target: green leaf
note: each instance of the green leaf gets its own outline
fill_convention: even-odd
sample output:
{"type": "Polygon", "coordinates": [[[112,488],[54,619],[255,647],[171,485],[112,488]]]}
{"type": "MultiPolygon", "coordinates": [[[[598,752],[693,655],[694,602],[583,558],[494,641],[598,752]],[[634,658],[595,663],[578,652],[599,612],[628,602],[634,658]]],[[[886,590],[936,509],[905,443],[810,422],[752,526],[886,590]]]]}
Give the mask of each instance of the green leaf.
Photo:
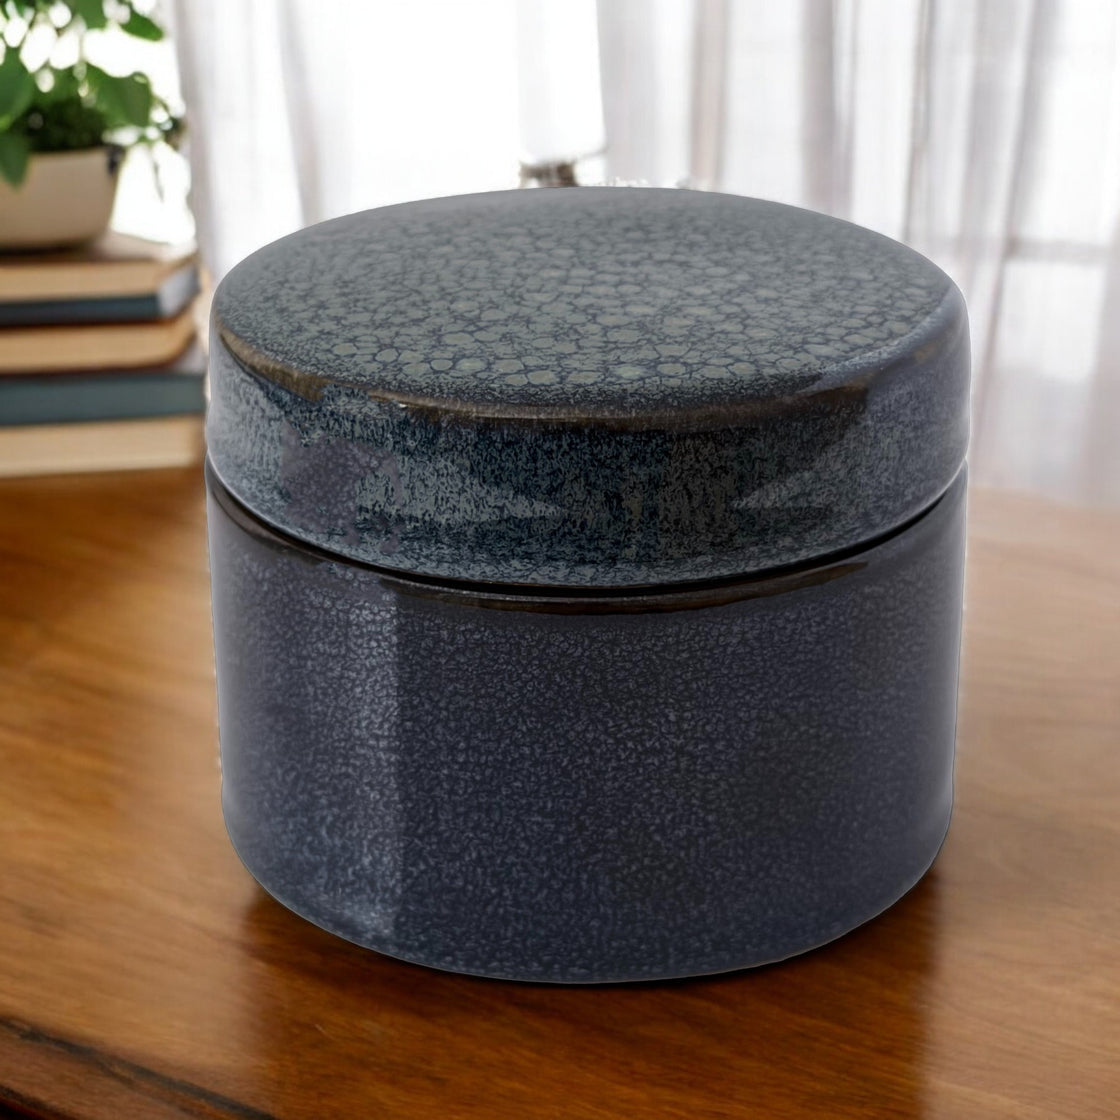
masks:
{"type": "Polygon", "coordinates": [[[5,128],[27,108],[36,92],[34,80],[23,63],[16,49],[8,47],[0,64],[0,128],[5,128]]]}
{"type": "Polygon", "coordinates": [[[132,10],[121,27],[124,32],[142,39],[152,41],[161,41],[164,36],[164,31],[159,25],[147,16],[132,10]]]}
{"type": "Polygon", "coordinates": [[[125,76],[113,76],[91,64],[87,64],[86,75],[97,107],[104,112],[109,129],[127,125],[142,128],[149,124],[153,103],[153,95],[148,77],[138,72],[125,76]]]}
{"type": "Polygon", "coordinates": [[[107,26],[108,21],[104,11],[104,0],[64,0],[67,6],[78,16],[82,19],[88,29],[101,29],[107,26]]]}
{"type": "Polygon", "coordinates": [[[73,68],[66,69],[52,69],[51,74],[54,82],[48,90],[38,92],[35,99],[39,104],[48,105],[56,102],[73,99],[79,97],[79,82],[73,68]]]}
{"type": "Polygon", "coordinates": [[[26,177],[30,147],[26,137],[15,133],[5,132],[0,134],[0,177],[14,187],[18,187],[26,177]]]}

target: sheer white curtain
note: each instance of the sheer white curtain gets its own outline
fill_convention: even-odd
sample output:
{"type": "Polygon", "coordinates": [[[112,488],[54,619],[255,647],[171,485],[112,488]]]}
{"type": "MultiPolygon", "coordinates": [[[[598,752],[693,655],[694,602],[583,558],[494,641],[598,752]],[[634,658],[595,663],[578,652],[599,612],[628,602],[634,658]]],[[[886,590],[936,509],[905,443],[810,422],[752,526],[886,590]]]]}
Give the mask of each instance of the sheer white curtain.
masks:
{"type": "Polygon", "coordinates": [[[513,186],[519,160],[590,156],[602,148],[602,161],[585,165],[584,179],[715,189],[757,195],[828,211],[907,241],[939,262],[964,288],[972,314],[975,363],[974,478],[1082,499],[1120,502],[1120,13],[1113,0],[607,0],[425,0],[351,3],[335,0],[176,0],[173,6],[184,88],[193,123],[191,155],[200,238],[217,275],[259,244],[308,222],[361,208],[417,197],[513,186]]]}
{"type": "Polygon", "coordinates": [[[257,247],[300,226],[351,211],[417,198],[516,186],[518,167],[518,78],[516,0],[391,2],[382,0],[171,0],[169,6],[191,126],[189,153],[194,186],[193,203],[202,248],[216,277],[257,247]]]}

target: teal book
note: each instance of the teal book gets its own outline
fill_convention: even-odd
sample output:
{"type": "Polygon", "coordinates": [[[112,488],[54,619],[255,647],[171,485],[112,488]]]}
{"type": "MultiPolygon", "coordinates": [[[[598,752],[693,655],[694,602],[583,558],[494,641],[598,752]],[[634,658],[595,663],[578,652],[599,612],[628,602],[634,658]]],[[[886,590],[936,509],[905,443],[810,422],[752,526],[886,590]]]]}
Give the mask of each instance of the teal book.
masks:
{"type": "Polygon", "coordinates": [[[135,370],[101,371],[79,375],[45,374],[0,377],[0,427],[145,418],[200,413],[205,409],[205,358],[196,341],[175,361],[160,367],[135,370]]]}
{"type": "Polygon", "coordinates": [[[184,310],[200,289],[198,268],[192,260],[159,281],[159,286],[151,292],[102,296],[21,300],[0,299],[0,327],[138,321],[170,318],[184,310]]]}

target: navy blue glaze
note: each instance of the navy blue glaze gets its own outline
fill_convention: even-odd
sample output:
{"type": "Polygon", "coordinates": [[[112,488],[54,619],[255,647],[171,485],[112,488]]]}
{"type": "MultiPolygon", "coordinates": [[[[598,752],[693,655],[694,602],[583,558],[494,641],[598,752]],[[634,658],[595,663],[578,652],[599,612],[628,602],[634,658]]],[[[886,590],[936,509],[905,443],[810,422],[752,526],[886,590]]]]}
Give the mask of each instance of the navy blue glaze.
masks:
{"type": "Polygon", "coordinates": [[[924,873],[940,846],[950,815],[962,579],[965,484],[963,470],[944,497],[914,523],[864,549],[813,567],[689,591],[610,596],[523,594],[417,581],[330,556],[280,536],[242,509],[210,475],[209,513],[225,815],[231,837],[249,870],[282,902],[325,928],[378,951],[440,968],[522,980],[587,982],[677,977],[737,968],[782,958],[835,938],[890,905],[924,873]]]}
{"type": "Polygon", "coordinates": [[[300,231],[251,255],[227,276],[215,294],[208,439],[213,465],[231,492],[268,523],[336,553],[405,572],[506,583],[616,587],[729,577],[805,560],[874,538],[914,517],[946,490],[963,461],[968,435],[968,338],[963,302],[949,279],[925,258],[886,238],[829,217],[770,202],[688,191],[581,187],[577,190],[506,192],[412,203],[349,216],[300,231]]]}

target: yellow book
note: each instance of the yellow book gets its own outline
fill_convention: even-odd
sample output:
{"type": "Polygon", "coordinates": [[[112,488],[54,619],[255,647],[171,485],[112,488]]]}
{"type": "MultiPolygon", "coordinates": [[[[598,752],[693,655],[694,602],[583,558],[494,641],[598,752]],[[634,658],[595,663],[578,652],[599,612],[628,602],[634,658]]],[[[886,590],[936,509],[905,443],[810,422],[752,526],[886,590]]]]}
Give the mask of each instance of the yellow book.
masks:
{"type": "Polygon", "coordinates": [[[193,244],[171,245],[109,231],[90,245],[59,251],[0,255],[0,300],[26,301],[131,296],[141,296],[156,292],[172,274],[194,260],[197,252],[193,244]]]}
{"type": "Polygon", "coordinates": [[[204,452],[203,421],[199,414],[146,419],[34,425],[0,428],[0,477],[141,469],[146,468],[184,466],[200,462],[204,452]]]}
{"type": "Polygon", "coordinates": [[[51,326],[7,327],[0,330],[0,373],[58,371],[77,371],[105,368],[126,368],[159,365],[172,360],[182,352],[193,337],[195,326],[192,309],[188,307],[170,319],[122,323],[117,322],[51,326]]]}

